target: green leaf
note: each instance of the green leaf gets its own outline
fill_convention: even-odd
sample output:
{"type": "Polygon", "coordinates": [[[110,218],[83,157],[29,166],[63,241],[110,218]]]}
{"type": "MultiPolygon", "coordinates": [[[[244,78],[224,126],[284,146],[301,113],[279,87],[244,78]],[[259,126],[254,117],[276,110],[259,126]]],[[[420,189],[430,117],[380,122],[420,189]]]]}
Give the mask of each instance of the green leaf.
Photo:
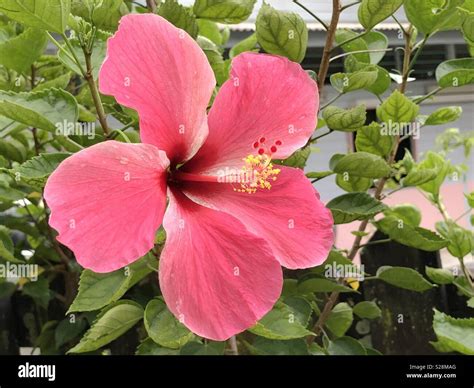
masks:
{"type": "Polygon", "coordinates": [[[420,273],[415,270],[411,268],[405,267],[399,267],[383,266],[378,269],[377,274],[377,278],[387,283],[400,288],[418,292],[423,292],[428,290],[434,287],[434,285],[427,281],[420,273]]]}
{"type": "Polygon", "coordinates": [[[375,223],[378,229],[389,236],[393,240],[405,245],[415,248],[427,251],[435,251],[445,247],[448,245],[448,241],[442,238],[435,233],[426,229],[419,227],[414,227],[395,216],[390,215],[383,218],[375,223]]]}
{"type": "Polygon", "coordinates": [[[37,304],[45,309],[48,307],[49,301],[51,298],[51,293],[49,289],[49,285],[48,281],[44,278],[40,278],[35,281],[31,281],[25,284],[22,290],[23,294],[30,296],[37,304]]]}
{"type": "Polygon", "coordinates": [[[10,18],[25,25],[54,32],[61,33],[65,31],[70,10],[70,0],[44,0],[40,1],[34,0],[0,0],[0,11],[10,18]]]}
{"type": "Polygon", "coordinates": [[[269,5],[264,3],[257,16],[256,27],[257,40],[261,47],[268,53],[284,56],[295,62],[300,62],[304,59],[307,47],[308,37],[308,32],[306,24],[302,18],[298,14],[291,12],[278,11],[269,5]]]}
{"type": "Polygon", "coordinates": [[[337,174],[336,179],[336,183],[339,187],[348,192],[363,192],[367,191],[371,186],[372,188],[373,183],[372,179],[368,178],[359,177],[347,174],[337,174]]]}
{"type": "Polygon", "coordinates": [[[308,355],[308,349],[306,343],[304,339],[298,339],[281,341],[279,340],[272,340],[260,337],[257,337],[252,344],[245,343],[249,349],[250,353],[254,355],[280,355],[284,356],[301,355],[308,355]]]}
{"type": "Polygon", "coordinates": [[[414,167],[407,175],[402,181],[402,185],[405,187],[414,186],[420,186],[425,183],[429,182],[437,178],[439,172],[435,169],[425,168],[414,167]]]}
{"type": "Polygon", "coordinates": [[[355,305],[353,309],[354,314],[358,316],[363,319],[375,319],[381,317],[381,311],[377,304],[375,302],[371,301],[362,301],[355,305]]]}
{"type": "MultiPolygon", "coordinates": [[[[376,31],[371,31],[367,32],[362,36],[356,39],[354,38],[359,34],[347,29],[337,29],[335,39],[338,44],[342,44],[341,47],[346,53],[354,53],[349,56],[357,61],[362,67],[368,64],[378,64],[385,54],[385,52],[381,51],[374,52],[373,50],[383,50],[387,48],[388,44],[388,38],[383,33],[376,31]],[[350,39],[354,39],[347,43],[343,44],[344,42],[350,39]]],[[[359,68],[350,71],[361,70],[359,68]]]]}
{"type": "Polygon", "coordinates": [[[440,125],[455,121],[461,117],[462,113],[462,107],[458,106],[452,106],[448,107],[443,107],[438,109],[429,115],[423,125],[440,125]]]}
{"type": "Polygon", "coordinates": [[[168,309],[164,301],[158,298],[150,301],[146,306],[144,319],[145,327],[151,339],[160,345],[169,348],[178,349],[191,340],[195,336],[181,323],[180,323],[168,309]]]}
{"type": "Polygon", "coordinates": [[[473,247],[473,236],[472,232],[468,230],[461,227],[454,223],[448,223],[448,233],[446,237],[449,241],[447,248],[450,253],[455,257],[462,259],[472,251],[473,247]]]}
{"type": "Polygon", "coordinates": [[[461,5],[465,0],[431,0],[427,1],[413,0],[405,0],[404,3],[405,12],[410,22],[416,27],[418,31],[424,34],[430,34],[442,29],[448,28],[448,23],[450,22],[450,18],[457,12],[457,6],[461,5]]]}
{"type": "Polygon", "coordinates": [[[68,353],[81,353],[93,351],[98,349],[109,343],[119,337],[133,327],[139,321],[143,318],[144,311],[142,307],[136,302],[128,300],[122,300],[109,306],[101,312],[93,323],[91,327],[77,345],[68,351],[68,353]]]}
{"type": "Polygon", "coordinates": [[[58,325],[55,330],[55,339],[56,347],[60,348],[60,347],[74,339],[80,335],[86,329],[87,325],[86,320],[81,318],[72,320],[68,317],[61,321],[58,325]]]}
{"type": "Polygon", "coordinates": [[[23,144],[19,141],[13,138],[4,140],[0,138],[0,155],[6,157],[7,160],[15,161],[20,163],[24,162],[27,158],[27,150],[23,144]]]}
{"type": "Polygon", "coordinates": [[[408,224],[414,227],[418,227],[420,225],[422,217],[420,210],[415,206],[411,204],[400,204],[392,207],[383,212],[387,216],[393,216],[407,224],[408,224]]]}
{"type": "Polygon", "coordinates": [[[16,178],[29,185],[32,185],[36,187],[43,187],[45,184],[48,177],[57,167],[62,161],[72,154],[67,153],[50,153],[46,154],[41,154],[29,160],[10,171],[15,174],[16,178]]]}
{"type": "MultiPolygon", "coordinates": [[[[43,90],[52,88],[65,89],[69,83],[71,78],[71,74],[72,73],[68,72],[64,74],[63,74],[56,78],[44,81],[44,82],[38,84],[33,90],[35,92],[43,90]]],[[[95,121],[95,115],[93,121],[95,121]]]]}
{"type": "Polygon", "coordinates": [[[155,343],[151,338],[147,338],[137,347],[136,355],[154,355],[152,356],[161,355],[179,355],[179,350],[162,347],[155,343]]]}
{"type": "Polygon", "coordinates": [[[437,349],[441,348],[448,352],[456,351],[463,354],[474,355],[474,318],[457,319],[438,311],[434,308],[433,329],[437,337],[438,342],[435,344],[438,344],[437,349]]]}
{"type": "Polygon", "coordinates": [[[404,0],[362,0],[358,10],[358,18],[360,23],[368,30],[372,29],[374,27],[379,23],[386,19],[393,14],[402,5],[404,0]]]}
{"type": "Polygon", "coordinates": [[[331,75],[330,80],[332,86],[340,93],[345,93],[357,90],[370,88],[377,81],[378,75],[378,71],[374,69],[364,70],[366,69],[350,73],[336,73],[331,75]]]}
{"type": "Polygon", "coordinates": [[[339,303],[334,307],[325,323],[326,327],[337,337],[342,337],[347,331],[351,326],[353,321],[353,312],[351,307],[347,303],[343,302],[339,303]]]}
{"type": "Polygon", "coordinates": [[[246,20],[252,12],[256,0],[196,0],[193,9],[194,14],[199,18],[211,20],[217,22],[231,24],[240,23],[246,20]]]}
{"type": "Polygon", "coordinates": [[[339,338],[335,340],[330,342],[327,350],[329,355],[356,355],[360,356],[362,355],[366,355],[367,353],[366,349],[361,345],[359,341],[351,337],[345,337],[339,338]]]}
{"type": "Polygon", "coordinates": [[[425,268],[426,275],[434,283],[443,285],[444,284],[452,284],[455,278],[452,272],[449,270],[441,268],[435,268],[427,266],[425,268]]]}
{"type": "Polygon", "coordinates": [[[58,89],[49,89],[38,92],[32,92],[16,93],[0,91],[0,114],[26,125],[54,132],[56,131],[58,125],[62,125],[65,122],[76,123],[78,115],[78,108],[77,103],[74,97],[66,91],[58,89]]]}
{"type": "Polygon", "coordinates": [[[203,19],[196,20],[199,30],[199,35],[200,35],[210,40],[215,44],[219,46],[223,44],[223,37],[220,31],[219,25],[215,22],[203,19]]]}
{"type": "Polygon", "coordinates": [[[251,51],[252,52],[257,52],[259,51],[257,45],[258,42],[256,33],[252,33],[251,35],[241,41],[231,48],[229,54],[229,58],[233,59],[236,56],[243,52],[251,51]]]}
{"type": "Polygon", "coordinates": [[[188,33],[191,37],[196,38],[198,34],[199,28],[197,23],[196,18],[189,9],[180,4],[175,0],[165,0],[160,6],[157,13],[164,18],[177,27],[182,29],[188,33]]]}
{"type": "Polygon", "coordinates": [[[95,26],[101,29],[109,31],[115,31],[122,16],[128,13],[128,9],[123,0],[104,0],[89,2],[91,1],[76,0],[72,0],[71,13],[81,17],[95,26]]]}
{"type": "Polygon", "coordinates": [[[467,201],[468,204],[470,208],[474,208],[474,191],[473,191],[468,194],[465,193],[464,196],[466,197],[467,201]]]}
{"type": "Polygon", "coordinates": [[[388,207],[368,194],[361,192],[355,192],[353,193],[344,194],[333,199],[325,205],[331,210],[334,219],[334,223],[337,224],[349,223],[356,220],[363,220],[368,219],[383,211],[388,207]]]}
{"type": "Polygon", "coordinates": [[[221,53],[216,45],[210,40],[204,37],[200,36],[197,39],[198,44],[204,52],[212,68],[218,83],[220,85],[227,80],[228,76],[228,68],[225,63],[221,53]]]}
{"type": "Polygon", "coordinates": [[[436,68],[435,76],[439,86],[444,88],[449,87],[458,87],[473,83],[474,83],[474,58],[463,58],[459,59],[454,59],[443,62],[436,68]]]}
{"type": "Polygon", "coordinates": [[[17,259],[14,255],[14,246],[13,241],[10,235],[10,231],[4,226],[0,224],[0,259],[16,263],[21,263],[21,261],[17,259]]]}
{"type": "Polygon", "coordinates": [[[271,311],[264,316],[257,324],[248,330],[254,334],[270,339],[285,340],[299,338],[314,334],[305,328],[306,323],[299,321],[300,316],[295,309],[282,302],[277,302],[271,311]]]}
{"type": "Polygon", "coordinates": [[[381,95],[390,87],[391,83],[391,79],[388,71],[383,68],[379,66],[374,64],[368,65],[360,61],[356,58],[355,54],[350,54],[352,55],[347,55],[344,61],[344,66],[347,72],[351,73],[357,71],[377,71],[377,77],[373,84],[364,89],[376,95],[381,95]]]}
{"type": "Polygon", "coordinates": [[[321,179],[334,174],[334,172],[332,171],[318,171],[316,172],[310,172],[306,173],[306,177],[310,179],[321,179]]]}
{"type": "Polygon", "coordinates": [[[27,72],[29,73],[31,65],[40,57],[46,47],[47,39],[46,32],[32,28],[28,28],[24,32],[17,36],[0,43],[0,64],[6,67],[14,70],[20,73],[27,72]]]}
{"type": "Polygon", "coordinates": [[[473,308],[474,308],[474,297],[470,297],[472,298],[468,299],[467,304],[468,307],[473,308]]]}
{"type": "Polygon", "coordinates": [[[403,94],[396,90],[377,108],[377,117],[386,125],[390,123],[401,123],[407,124],[413,122],[419,111],[419,106],[414,103],[403,94]]]}
{"type": "Polygon", "coordinates": [[[335,172],[339,174],[349,174],[349,176],[355,176],[369,178],[380,178],[388,176],[390,173],[390,167],[384,159],[379,156],[365,152],[357,152],[355,153],[351,153],[344,156],[338,161],[333,170],[335,172]]]}
{"type": "Polygon", "coordinates": [[[439,190],[445,179],[448,173],[449,167],[449,162],[444,158],[440,155],[432,151],[428,151],[423,161],[417,165],[416,170],[424,172],[428,174],[430,173],[425,170],[432,170],[436,172],[436,177],[433,179],[429,179],[426,183],[418,184],[418,187],[425,191],[430,193],[436,197],[439,195],[439,190]]]}
{"type": "Polygon", "coordinates": [[[92,311],[97,310],[121,298],[127,290],[152,271],[150,263],[154,262],[153,257],[150,253],[129,266],[123,268],[109,273],[95,273],[90,270],[86,269],[82,272],[79,283],[79,288],[77,296],[69,308],[68,313],[80,311],[92,311]]]}
{"type": "Polygon", "coordinates": [[[355,107],[351,109],[344,109],[334,106],[330,106],[323,110],[323,118],[326,122],[328,129],[346,132],[351,132],[356,131],[364,125],[366,120],[366,108],[363,104],[355,107]]]}
{"type": "Polygon", "coordinates": [[[300,149],[296,151],[286,159],[284,160],[275,160],[275,164],[280,164],[286,166],[297,168],[304,168],[309,157],[311,153],[311,149],[310,145],[300,149]]]}
{"type": "Polygon", "coordinates": [[[365,126],[358,130],[355,142],[356,147],[357,151],[362,152],[367,152],[376,155],[378,155],[384,158],[388,156],[393,146],[393,137],[387,134],[382,134],[381,127],[377,122],[373,122],[369,125],[365,126]]]}
{"type": "Polygon", "coordinates": [[[182,347],[180,351],[180,355],[191,355],[195,356],[197,355],[212,356],[221,355],[224,353],[226,342],[219,342],[209,341],[204,344],[200,342],[191,341],[182,347]]]}

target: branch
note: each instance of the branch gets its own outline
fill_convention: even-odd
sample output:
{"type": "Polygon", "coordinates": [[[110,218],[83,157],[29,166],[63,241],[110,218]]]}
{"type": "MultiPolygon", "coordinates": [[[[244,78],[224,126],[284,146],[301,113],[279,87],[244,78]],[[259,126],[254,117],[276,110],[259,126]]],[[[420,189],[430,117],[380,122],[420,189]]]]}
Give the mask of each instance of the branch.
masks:
{"type": "Polygon", "coordinates": [[[157,8],[155,0],[146,0],[147,7],[150,13],[156,13],[156,10],[157,8]]]}
{"type": "Polygon", "coordinates": [[[323,90],[325,80],[328,72],[331,51],[333,46],[333,43],[339,20],[341,9],[340,0],[333,0],[333,9],[330,24],[328,28],[326,40],[320,65],[319,67],[318,80],[319,91],[323,90]]]}

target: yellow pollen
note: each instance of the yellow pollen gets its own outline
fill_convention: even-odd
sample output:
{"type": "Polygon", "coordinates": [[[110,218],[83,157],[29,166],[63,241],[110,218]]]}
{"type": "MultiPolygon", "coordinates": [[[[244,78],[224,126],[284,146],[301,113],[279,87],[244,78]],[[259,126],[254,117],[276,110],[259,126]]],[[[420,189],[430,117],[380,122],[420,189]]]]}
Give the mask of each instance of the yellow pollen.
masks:
{"type": "Polygon", "coordinates": [[[277,168],[275,168],[271,162],[271,156],[267,154],[260,154],[256,155],[249,155],[243,159],[244,163],[241,173],[244,178],[239,183],[241,188],[234,188],[234,191],[243,193],[254,194],[259,188],[270,190],[272,186],[271,182],[276,181],[277,177],[281,170],[277,168]]]}

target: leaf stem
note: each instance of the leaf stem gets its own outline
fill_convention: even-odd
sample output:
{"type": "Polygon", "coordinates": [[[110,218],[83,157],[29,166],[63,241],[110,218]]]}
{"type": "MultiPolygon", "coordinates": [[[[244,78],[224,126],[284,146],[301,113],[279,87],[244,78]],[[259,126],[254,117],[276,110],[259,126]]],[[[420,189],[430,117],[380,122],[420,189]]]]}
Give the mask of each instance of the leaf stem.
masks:
{"type": "Polygon", "coordinates": [[[293,2],[304,10],[320,23],[324,28],[327,31],[329,28],[327,24],[309,9],[297,0],[293,0],[293,2]]]}
{"type": "Polygon", "coordinates": [[[367,30],[354,36],[350,38],[349,38],[342,42],[334,46],[331,50],[332,51],[336,50],[336,49],[341,47],[356,40],[365,36],[371,30],[367,30]]]}

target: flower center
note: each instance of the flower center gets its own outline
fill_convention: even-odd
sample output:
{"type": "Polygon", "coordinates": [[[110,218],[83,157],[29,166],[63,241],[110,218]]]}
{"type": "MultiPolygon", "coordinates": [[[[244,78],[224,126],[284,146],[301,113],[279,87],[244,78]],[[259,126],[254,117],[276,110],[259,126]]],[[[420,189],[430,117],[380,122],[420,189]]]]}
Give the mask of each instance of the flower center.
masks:
{"type": "Polygon", "coordinates": [[[250,154],[243,159],[244,165],[241,170],[241,175],[245,178],[239,181],[241,187],[237,188],[234,187],[234,191],[251,194],[255,193],[259,188],[269,190],[272,186],[272,182],[276,181],[277,177],[281,170],[274,167],[272,162],[271,164],[272,156],[277,150],[277,146],[279,146],[283,143],[278,139],[269,149],[265,144],[266,140],[263,136],[258,141],[254,142],[253,146],[257,151],[257,155],[250,154]]]}

